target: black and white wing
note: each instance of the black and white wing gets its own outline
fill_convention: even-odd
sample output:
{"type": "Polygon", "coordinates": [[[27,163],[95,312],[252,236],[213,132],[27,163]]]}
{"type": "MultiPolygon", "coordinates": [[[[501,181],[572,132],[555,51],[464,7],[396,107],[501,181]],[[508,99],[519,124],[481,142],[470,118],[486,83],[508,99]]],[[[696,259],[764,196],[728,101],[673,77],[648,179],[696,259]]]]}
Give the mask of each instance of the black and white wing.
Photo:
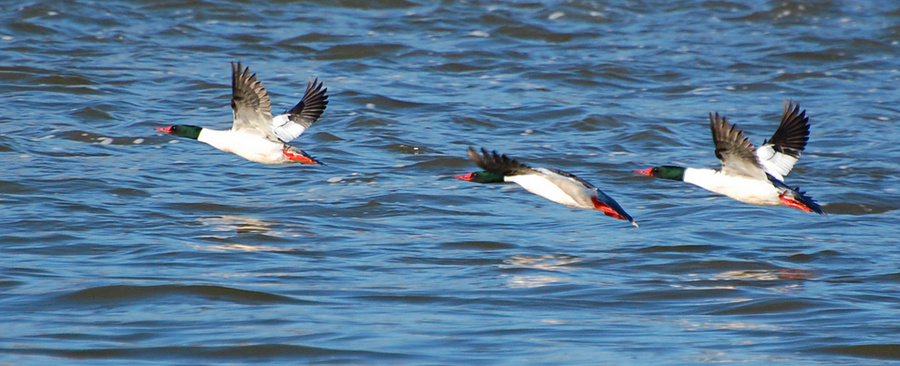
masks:
{"type": "Polygon", "coordinates": [[[323,84],[317,80],[308,80],[308,85],[301,101],[291,109],[273,119],[273,129],[276,136],[284,142],[289,142],[297,138],[319,118],[323,113],[328,103],[326,93],[328,88],[322,88],[323,84]]]}
{"type": "Polygon", "coordinates": [[[770,139],[765,141],[755,152],[765,171],[778,179],[783,181],[798,160],[808,141],[810,132],[809,119],[806,115],[806,110],[800,110],[799,103],[795,106],[792,100],[784,102],[780,125],[770,139]]]}

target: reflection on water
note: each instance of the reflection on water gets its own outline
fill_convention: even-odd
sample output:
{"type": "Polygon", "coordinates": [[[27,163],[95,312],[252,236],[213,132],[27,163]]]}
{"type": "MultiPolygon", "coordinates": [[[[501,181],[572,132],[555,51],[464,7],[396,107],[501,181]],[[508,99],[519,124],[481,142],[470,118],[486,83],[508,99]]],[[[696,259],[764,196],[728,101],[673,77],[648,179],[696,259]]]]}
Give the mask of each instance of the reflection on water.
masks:
{"type": "MultiPolygon", "coordinates": [[[[530,256],[520,255],[516,255],[503,260],[503,264],[498,265],[500,269],[529,269],[545,271],[568,271],[574,269],[568,265],[581,262],[582,259],[569,255],[560,254],[556,255],[530,256]]],[[[510,288],[535,288],[570,281],[569,278],[558,276],[542,274],[514,274],[508,275],[507,283],[510,288]]]]}
{"type": "Polygon", "coordinates": [[[274,220],[265,220],[251,217],[234,215],[220,215],[222,216],[198,218],[198,222],[207,230],[215,232],[232,233],[232,235],[226,235],[225,237],[234,235],[253,234],[258,234],[280,238],[294,238],[312,235],[296,231],[290,230],[279,230],[275,228],[285,229],[287,224],[274,220]]]}
{"type": "Polygon", "coordinates": [[[553,284],[570,281],[568,278],[543,275],[511,275],[507,281],[510,288],[534,288],[546,286],[553,284]]]}
{"type": "MultiPolygon", "coordinates": [[[[256,234],[279,238],[293,238],[302,236],[301,234],[284,231],[274,230],[273,227],[281,225],[274,221],[236,215],[220,215],[222,216],[198,218],[198,222],[202,225],[204,231],[219,232],[223,235],[206,235],[205,238],[224,241],[228,241],[238,236],[256,234]]],[[[276,252],[296,251],[300,249],[289,246],[282,247],[262,244],[230,243],[195,243],[188,244],[191,248],[210,251],[276,252]]]]}
{"type": "Polygon", "coordinates": [[[556,255],[530,256],[516,255],[504,260],[500,268],[528,268],[549,271],[564,271],[573,269],[569,265],[581,262],[583,259],[570,255],[558,254],[556,255]]]}
{"type": "Polygon", "coordinates": [[[187,245],[194,249],[200,250],[224,252],[234,251],[247,252],[282,252],[295,251],[299,249],[294,248],[259,245],[235,244],[200,244],[193,243],[187,245]]]}
{"type": "Polygon", "coordinates": [[[219,232],[233,232],[238,234],[253,233],[257,233],[280,237],[287,237],[289,234],[282,232],[274,232],[271,228],[275,223],[270,221],[251,217],[232,215],[221,215],[223,216],[198,218],[201,225],[208,227],[209,230],[219,232]]]}
{"type": "Polygon", "coordinates": [[[788,279],[795,280],[809,280],[815,275],[811,270],[793,269],[776,269],[774,270],[757,270],[735,271],[729,271],[718,274],[716,277],[722,279],[736,279],[762,281],[776,281],[788,279]]]}

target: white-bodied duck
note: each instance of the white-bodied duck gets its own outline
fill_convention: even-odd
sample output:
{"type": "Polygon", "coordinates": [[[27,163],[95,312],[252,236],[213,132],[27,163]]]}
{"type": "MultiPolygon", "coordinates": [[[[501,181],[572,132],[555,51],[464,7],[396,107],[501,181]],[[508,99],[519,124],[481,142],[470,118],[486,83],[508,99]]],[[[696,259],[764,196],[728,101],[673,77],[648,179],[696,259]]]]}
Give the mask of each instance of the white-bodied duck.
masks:
{"type": "Polygon", "coordinates": [[[807,143],[809,136],[809,120],[805,111],[791,101],[785,101],[780,124],[774,134],[757,149],[744,137],[744,133],[735,125],[730,125],[728,119],[716,113],[709,116],[716,157],[721,161],[722,166],[721,170],[672,166],[659,166],[634,172],[653,177],[684,181],[748,204],[770,206],[786,206],[825,215],[822,209],[812,198],[806,196],[799,188],[792,188],[784,183],[784,178],[798,160],[807,143]]]}
{"type": "Polygon", "coordinates": [[[292,108],[277,116],[271,114],[271,103],[266,91],[257,79],[256,74],[251,74],[249,68],[245,68],[239,63],[232,63],[232,91],[233,127],[228,130],[216,130],[190,125],[174,125],[160,128],[156,130],[177,136],[191,138],[208,144],[222,151],[232,153],[251,161],[266,164],[285,164],[289,163],[312,164],[321,164],[303,151],[287,144],[298,137],[321,116],[327,105],[326,90],[318,80],[309,80],[305,94],[300,102],[292,108]]]}
{"type": "Polygon", "coordinates": [[[476,172],[455,176],[456,179],[481,183],[515,182],[530,192],[558,203],[572,207],[590,209],[598,209],[608,216],[618,219],[628,221],[638,228],[637,224],[616,201],[588,182],[572,174],[555,169],[538,167],[533,168],[494,151],[490,152],[482,148],[482,156],[471,147],[467,150],[470,159],[485,171],[476,172]]]}

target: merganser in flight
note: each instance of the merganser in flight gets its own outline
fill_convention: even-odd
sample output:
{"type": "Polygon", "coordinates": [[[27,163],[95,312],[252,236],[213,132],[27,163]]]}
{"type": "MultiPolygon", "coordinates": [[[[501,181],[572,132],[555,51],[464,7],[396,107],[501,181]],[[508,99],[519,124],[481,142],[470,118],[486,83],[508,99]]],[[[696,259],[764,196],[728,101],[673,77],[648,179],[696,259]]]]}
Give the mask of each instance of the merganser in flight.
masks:
{"type": "Polygon", "coordinates": [[[807,143],[809,136],[809,122],[805,109],[801,111],[798,103],[795,107],[792,102],[785,101],[780,125],[770,139],[766,141],[757,149],[744,137],[744,133],[735,125],[730,125],[727,118],[710,113],[709,117],[716,157],[721,161],[723,167],[719,170],[672,166],[660,166],[633,172],[653,177],[684,181],[748,204],[778,206],[782,205],[824,215],[823,208],[797,188],[792,188],[784,183],[784,178],[798,160],[807,143]]]}
{"type": "Polygon", "coordinates": [[[300,102],[292,108],[277,116],[271,114],[271,103],[266,91],[255,75],[239,63],[232,63],[232,91],[233,127],[228,130],[216,130],[190,125],[174,125],[155,129],[176,136],[191,138],[208,144],[220,150],[235,154],[251,161],[266,164],[285,164],[289,163],[312,164],[321,164],[303,151],[287,144],[298,137],[321,116],[327,105],[326,90],[318,80],[309,80],[305,94],[300,102]]]}
{"type": "Polygon", "coordinates": [[[639,226],[624,210],[616,201],[588,182],[569,173],[554,169],[540,167],[536,168],[530,167],[504,155],[500,155],[496,151],[490,152],[482,148],[483,157],[470,147],[468,151],[469,158],[485,171],[455,176],[456,179],[481,183],[515,182],[530,192],[558,203],[577,208],[596,209],[603,211],[605,215],[632,223],[635,227],[639,226]]]}

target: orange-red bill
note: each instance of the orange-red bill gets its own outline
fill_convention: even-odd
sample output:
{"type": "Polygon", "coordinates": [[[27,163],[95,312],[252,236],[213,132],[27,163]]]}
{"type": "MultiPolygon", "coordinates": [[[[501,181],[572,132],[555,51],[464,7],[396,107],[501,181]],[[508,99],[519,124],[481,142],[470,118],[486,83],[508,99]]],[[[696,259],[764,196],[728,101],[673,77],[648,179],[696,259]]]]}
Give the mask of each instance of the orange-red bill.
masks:
{"type": "Polygon", "coordinates": [[[462,175],[454,176],[455,179],[466,181],[471,181],[474,177],[474,173],[469,173],[462,175]]]}
{"type": "Polygon", "coordinates": [[[652,176],[652,169],[654,168],[648,168],[644,170],[635,170],[632,172],[647,176],[652,176]]]}

